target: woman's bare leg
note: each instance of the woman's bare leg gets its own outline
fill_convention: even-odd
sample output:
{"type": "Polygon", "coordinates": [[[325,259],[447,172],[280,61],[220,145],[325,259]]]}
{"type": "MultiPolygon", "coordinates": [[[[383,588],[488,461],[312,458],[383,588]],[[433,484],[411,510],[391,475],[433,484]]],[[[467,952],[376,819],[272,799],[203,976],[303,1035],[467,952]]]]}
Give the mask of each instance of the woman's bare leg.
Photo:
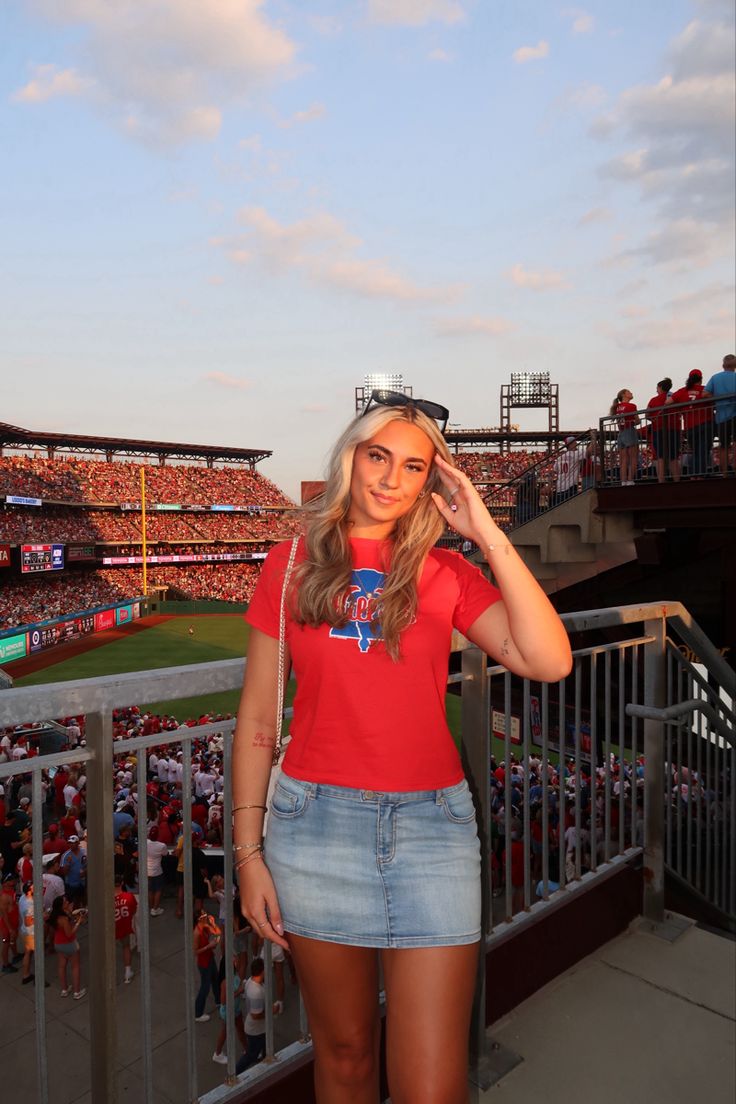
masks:
{"type": "Polygon", "coordinates": [[[387,1065],[389,1088],[393,1104],[466,1104],[468,1097],[468,1042],[472,1002],[475,985],[479,943],[471,945],[383,951],[382,958],[386,998],[387,1065]]]}
{"type": "Polygon", "coordinates": [[[379,1069],[378,1056],[380,1033],[378,1009],[378,960],[376,950],[320,941],[287,934],[308,1016],[315,1052],[315,1087],[318,1104],[377,1104],[379,1093],[379,1069]]]}

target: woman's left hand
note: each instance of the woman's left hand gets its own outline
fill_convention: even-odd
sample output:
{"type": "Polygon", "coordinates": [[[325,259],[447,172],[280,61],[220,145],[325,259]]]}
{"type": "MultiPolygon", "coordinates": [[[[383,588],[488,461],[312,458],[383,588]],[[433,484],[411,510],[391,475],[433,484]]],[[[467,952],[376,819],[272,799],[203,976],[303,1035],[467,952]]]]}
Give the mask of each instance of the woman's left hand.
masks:
{"type": "Polygon", "coordinates": [[[432,498],[438,510],[449,526],[466,539],[472,541],[482,547],[494,541],[503,535],[488,511],[479,494],[466,474],[459,469],[454,467],[436,454],[435,461],[442,481],[449,493],[449,503],[439,494],[432,492],[432,498]]]}

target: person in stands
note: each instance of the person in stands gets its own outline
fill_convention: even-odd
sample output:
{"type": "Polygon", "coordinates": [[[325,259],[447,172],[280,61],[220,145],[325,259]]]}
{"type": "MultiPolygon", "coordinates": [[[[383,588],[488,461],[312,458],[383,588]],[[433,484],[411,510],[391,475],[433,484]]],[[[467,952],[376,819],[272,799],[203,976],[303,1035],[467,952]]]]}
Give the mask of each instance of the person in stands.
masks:
{"type": "Polygon", "coordinates": [[[678,482],[680,477],[681,431],[681,418],[679,410],[670,412],[673,401],[671,394],[672,380],[668,376],[657,383],[657,392],[647,403],[652,434],[652,439],[658,483],[664,483],[667,469],[673,481],[678,482]]]}
{"type": "Polygon", "coordinates": [[[708,471],[714,434],[713,425],[713,405],[706,399],[702,382],[702,372],[698,369],[693,369],[689,374],[684,386],[673,393],[672,398],[673,405],[688,404],[683,411],[683,420],[691,456],[690,474],[696,477],[705,476],[708,471]]]}
{"type": "Polygon", "coordinates": [[[556,612],[486,508],[467,475],[454,466],[442,433],[450,416],[443,406],[394,392],[374,392],[362,415],[353,420],[335,446],[323,494],[314,505],[285,599],[285,670],[293,663],[298,683],[289,746],[271,804],[265,851],[260,839],[276,734],[280,607],[291,542],[280,543],[269,553],[246,618],[251,627],[247,672],[237,720],[233,765],[234,831],[242,911],[257,932],[293,954],[314,1040],[316,1100],[360,1104],[378,1100],[378,964],[380,955],[387,998],[388,1085],[395,1099],[433,1104],[465,1099],[469,1024],[480,940],[480,854],[473,801],[445,715],[445,691],[453,626],[511,671],[536,681],[564,678],[572,667],[569,640],[556,612]],[[497,588],[460,555],[434,546],[447,527],[478,546],[495,576],[497,588]]]}
{"type": "Polygon", "coordinates": [[[629,486],[634,485],[638,460],[638,430],[639,418],[636,412],[637,408],[633,401],[633,394],[628,388],[622,388],[618,393],[610,409],[610,416],[616,418],[618,426],[617,444],[619,453],[620,481],[622,486],[629,486]]]}
{"type": "Polygon", "coordinates": [[[73,987],[73,998],[79,1001],[86,993],[86,989],[81,986],[81,964],[79,944],[77,940],[77,933],[81,925],[86,922],[87,909],[75,909],[73,900],[68,896],[61,896],[54,901],[48,919],[49,928],[53,931],[54,949],[57,955],[58,971],[61,997],[68,997],[73,987]],[[70,966],[71,971],[72,987],[68,983],[68,970],[70,966]]]}

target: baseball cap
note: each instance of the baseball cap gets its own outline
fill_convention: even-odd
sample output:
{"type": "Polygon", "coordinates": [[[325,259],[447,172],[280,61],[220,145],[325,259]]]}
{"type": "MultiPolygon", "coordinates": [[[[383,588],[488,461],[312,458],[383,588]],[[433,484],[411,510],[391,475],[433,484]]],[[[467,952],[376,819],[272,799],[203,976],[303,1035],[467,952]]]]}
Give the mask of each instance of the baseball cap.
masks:
{"type": "Polygon", "coordinates": [[[576,440],[575,436],[570,435],[565,438],[565,444],[574,443],[576,440]]]}
{"type": "Polygon", "coordinates": [[[19,804],[22,806],[26,806],[30,804],[30,800],[28,797],[24,797],[20,800],[19,804]]]}
{"type": "Polygon", "coordinates": [[[687,378],[694,379],[698,379],[702,380],[703,376],[702,371],[698,369],[692,369],[689,373],[689,377],[687,378]]]}
{"type": "Polygon", "coordinates": [[[79,836],[75,834],[71,834],[68,838],[67,842],[69,843],[80,842],[79,837],[79,836]]]}

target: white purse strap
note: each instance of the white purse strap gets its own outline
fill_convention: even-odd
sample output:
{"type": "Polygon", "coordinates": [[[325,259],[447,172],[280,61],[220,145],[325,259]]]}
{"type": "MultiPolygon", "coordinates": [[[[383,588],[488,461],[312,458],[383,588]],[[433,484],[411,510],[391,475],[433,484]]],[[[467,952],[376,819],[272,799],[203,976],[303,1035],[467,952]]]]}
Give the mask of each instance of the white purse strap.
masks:
{"type": "Polygon", "coordinates": [[[278,671],[276,711],[276,736],[272,764],[275,768],[278,764],[281,753],[285,672],[285,648],[286,602],[288,586],[295,560],[299,540],[298,536],[293,538],[283,580],[280,603],[279,626],[278,671]]]}

